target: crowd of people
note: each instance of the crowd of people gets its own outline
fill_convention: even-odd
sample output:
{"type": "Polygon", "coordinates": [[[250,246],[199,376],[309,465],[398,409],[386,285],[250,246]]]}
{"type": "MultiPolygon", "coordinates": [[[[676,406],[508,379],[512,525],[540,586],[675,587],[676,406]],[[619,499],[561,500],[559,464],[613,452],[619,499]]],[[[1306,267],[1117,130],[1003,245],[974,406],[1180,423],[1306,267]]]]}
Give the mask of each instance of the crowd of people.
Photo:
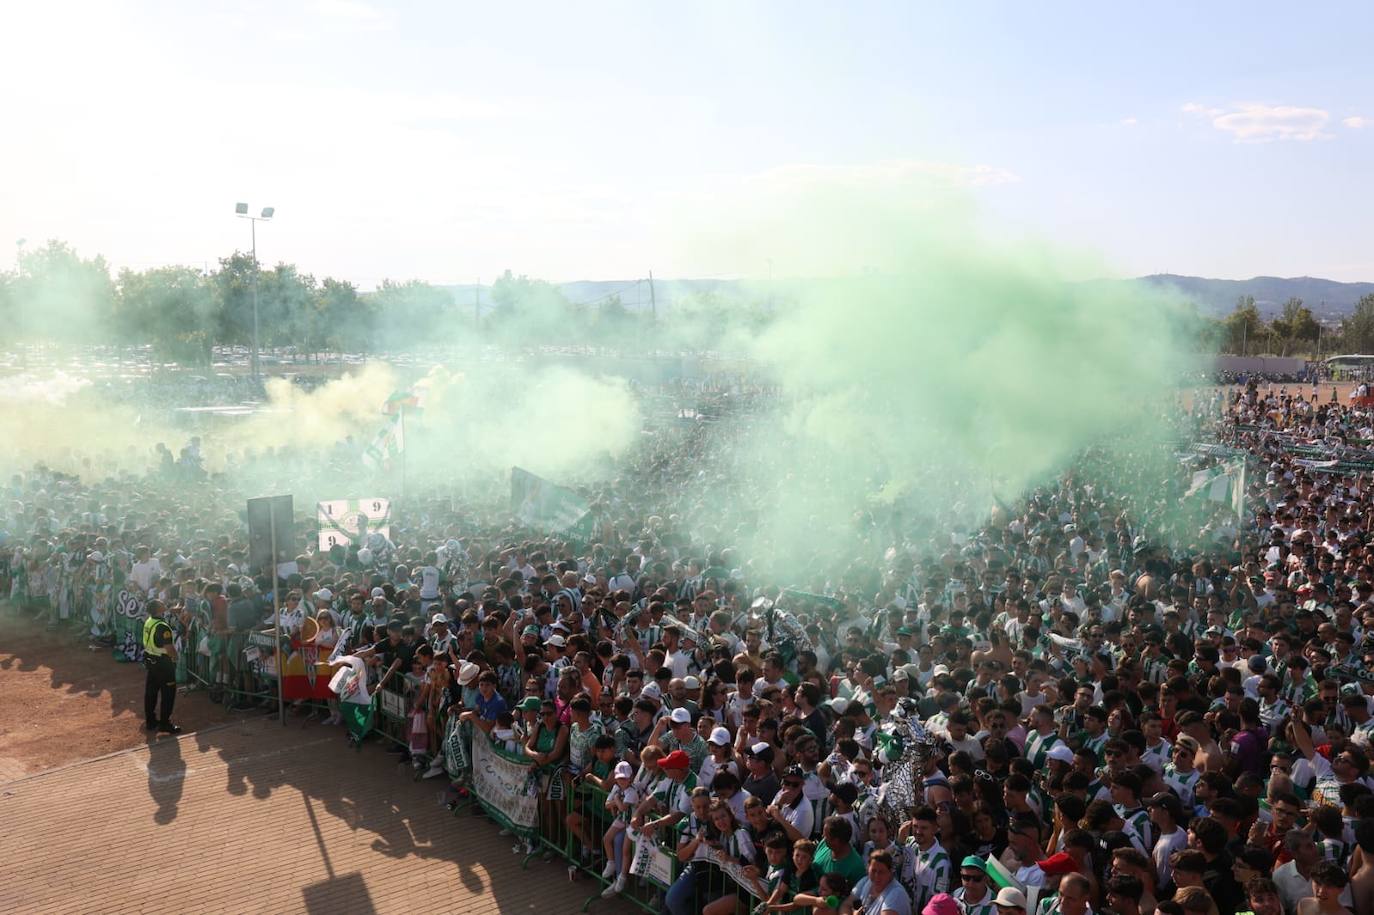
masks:
{"type": "MultiPolygon", "coordinates": [[[[544,825],[573,834],[583,869],[600,874],[611,897],[639,882],[629,864],[645,843],[667,850],[680,866],[654,903],[669,915],[735,912],[741,897],[718,878],[724,872],[768,910],[877,915],[1231,915],[1374,915],[1374,781],[1370,769],[1374,698],[1374,550],[1370,480],[1313,465],[1310,451],[1369,438],[1369,412],[1310,394],[1248,386],[1195,410],[1216,446],[1249,456],[1243,517],[1209,505],[1204,532],[1179,542],[1138,504],[1073,472],[990,515],[979,529],[878,543],[873,555],[799,582],[768,579],[728,541],[700,542],[670,499],[697,480],[718,432],[699,422],[627,463],[616,478],[586,491],[601,514],[587,541],[522,529],[500,510],[414,495],[393,516],[390,534],[319,552],[304,521],[294,565],[279,581],[250,565],[246,531],[221,480],[184,475],[83,479],[35,467],[8,482],[0,515],[0,584],[11,612],[78,626],[86,638],[113,637],[113,593],[165,604],[182,656],[206,657],[214,699],[248,704],[248,634],[272,623],[272,586],[285,597],[279,625],[375,685],[386,675],[410,675],[412,740],[394,749],[466,793],[473,740],[528,762],[544,825]],[[884,728],[896,715],[914,719],[934,749],[912,756],[884,728]],[[913,764],[916,796],[898,808],[884,801],[913,764]]],[[[1182,492],[1183,468],[1160,492],[1182,492]]]]}

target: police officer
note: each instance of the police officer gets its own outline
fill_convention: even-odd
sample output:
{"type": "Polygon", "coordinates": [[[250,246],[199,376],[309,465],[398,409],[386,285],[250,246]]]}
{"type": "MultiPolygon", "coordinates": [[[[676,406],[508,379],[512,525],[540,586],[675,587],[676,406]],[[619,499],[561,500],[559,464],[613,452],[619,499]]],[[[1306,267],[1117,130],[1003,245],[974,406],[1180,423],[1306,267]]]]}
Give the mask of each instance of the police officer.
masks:
{"type": "Polygon", "coordinates": [[[165,607],[162,601],[153,598],[146,603],[147,618],[144,623],[142,635],[144,662],[147,672],[144,701],[145,709],[145,729],[170,734],[180,733],[182,729],[171,723],[170,718],[176,694],[176,652],[171,626],[162,617],[165,607]],[[162,717],[155,715],[160,694],[162,717]]]}

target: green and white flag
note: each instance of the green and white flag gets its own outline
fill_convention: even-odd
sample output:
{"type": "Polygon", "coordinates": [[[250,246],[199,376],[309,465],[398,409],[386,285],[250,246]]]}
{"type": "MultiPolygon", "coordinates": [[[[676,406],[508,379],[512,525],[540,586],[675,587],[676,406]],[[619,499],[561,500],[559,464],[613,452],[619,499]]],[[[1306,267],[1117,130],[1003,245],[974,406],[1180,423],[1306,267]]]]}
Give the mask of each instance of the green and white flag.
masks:
{"type": "Polygon", "coordinates": [[[551,532],[590,535],[592,519],[589,503],[574,491],[552,483],[534,474],[517,467],[512,469],[511,484],[511,510],[526,525],[551,532]]]}
{"type": "Polygon", "coordinates": [[[1246,467],[1243,460],[1237,460],[1194,473],[1190,487],[1185,494],[1185,498],[1198,497],[1214,502],[1229,503],[1237,516],[1242,516],[1244,508],[1246,467]]]}
{"type": "Polygon", "coordinates": [[[369,533],[378,532],[390,539],[390,500],[383,498],[330,500],[317,503],[319,527],[319,550],[327,551],[337,544],[347,546],[357,542],[363,529],[369,533]]]}
{"type": "Polygon", "coordinates": [[[384,427],[363,452],[362,461],[368,467],[389,469],[393,463],[404,451],[404,430],[403,413],[397,412],[395,416],[389,419],[384,427]]]}

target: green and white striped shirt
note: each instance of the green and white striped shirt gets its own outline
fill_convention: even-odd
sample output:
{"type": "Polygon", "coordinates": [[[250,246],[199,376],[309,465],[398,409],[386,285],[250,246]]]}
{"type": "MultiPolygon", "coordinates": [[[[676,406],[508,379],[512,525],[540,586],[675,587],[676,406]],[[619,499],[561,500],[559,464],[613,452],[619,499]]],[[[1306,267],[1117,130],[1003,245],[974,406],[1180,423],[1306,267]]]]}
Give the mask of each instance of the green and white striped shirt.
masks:
{"type": "Polygon", "coordinates": [[[1048,752],[1055,746],[1063,742],[1058,733],[1053,731],[1047,735],[1043,735],[1036,731],[1031,731],[1027,737],[1024,748],[1024,755],[1037,769],[1044,768],[1048,752]]]}
{"type": "Polygon", "coordinates": [[[923,852],[912,839],[907,844],[908,878],[905,882],[911,894],[913,912],[920,912],[935,894],[948,892],[952,867],[949,855],[937,840],[923,852]]]}
{"type": "Polygon", "coordinates": [[[959,906],[961,915],[998,915],[994,901],[995,895],[989,889],[985,888],[983,897],[979,902],[970,904],[965,899],[965,889],[961,886],[952,894],[959,906]]]}

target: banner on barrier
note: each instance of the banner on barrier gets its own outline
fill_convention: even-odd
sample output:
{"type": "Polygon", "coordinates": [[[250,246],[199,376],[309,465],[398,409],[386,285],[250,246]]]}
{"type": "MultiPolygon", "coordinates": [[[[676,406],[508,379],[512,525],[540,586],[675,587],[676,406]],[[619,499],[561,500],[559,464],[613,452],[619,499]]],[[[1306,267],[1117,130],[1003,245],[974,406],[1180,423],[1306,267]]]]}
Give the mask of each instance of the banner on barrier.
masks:
{"type": "Polygon", "coordinates": [[[645,837],[637,837],[635,850],[631,860],[630,871],[631,875],[650,880],[664,887],[671,885],[673,881],[672,865],[673,860],[666,850],[656,844],[652,835],[645,837]]]}
{"type": "Polygon", "coordinates": [[[504,827],[513,831],[535,832],[539,826],[538,793],[537,786],[532,792],[528,786],[530,779],[530,770],[528,765],[512,761],[501,755],[483,735],[475,734],[472,743],[472,787],[477,797],[492,816],[504,827]]]}

